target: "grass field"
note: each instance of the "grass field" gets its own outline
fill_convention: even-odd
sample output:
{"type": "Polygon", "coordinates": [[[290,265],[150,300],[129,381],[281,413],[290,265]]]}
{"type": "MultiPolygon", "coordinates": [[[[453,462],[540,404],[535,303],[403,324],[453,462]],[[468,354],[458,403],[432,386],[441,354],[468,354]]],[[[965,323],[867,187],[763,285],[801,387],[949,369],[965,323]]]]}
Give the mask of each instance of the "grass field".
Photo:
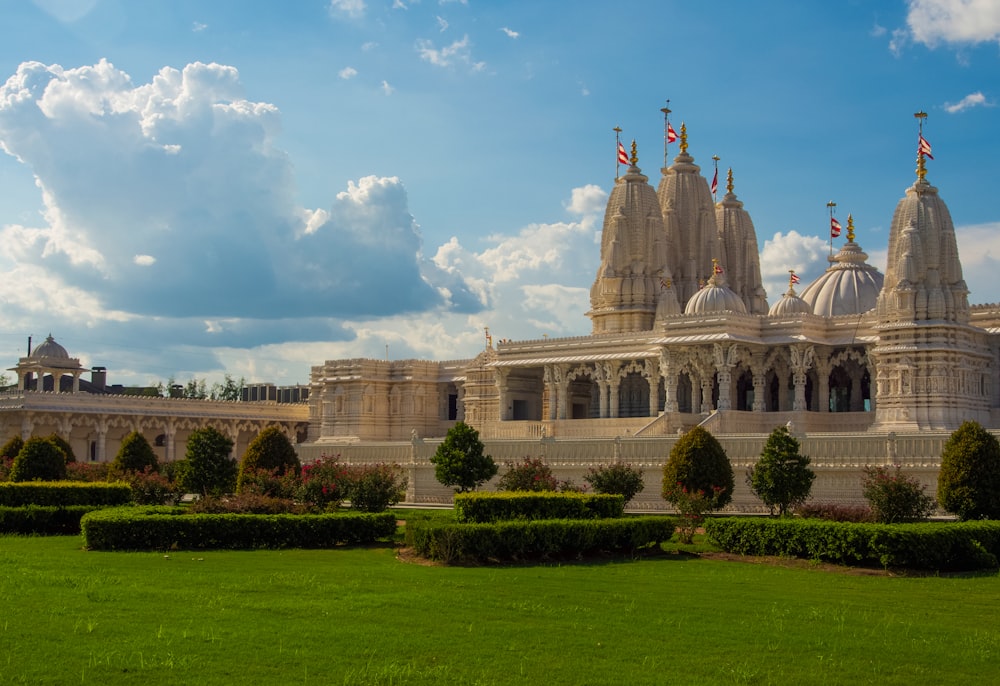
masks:
{"type": "Polygon", "coordinates": [[[22,538],[0,536],[0,683],[59,684],[842,684],[988,684],[1000,680],[1000,576],[903,578],[863,576],[671,555],[638,560],[556,566],[452,568],[402,563],[392,547],[317,551],[158,553],[103,553],[82,551],[78,537],[22,538]]]}

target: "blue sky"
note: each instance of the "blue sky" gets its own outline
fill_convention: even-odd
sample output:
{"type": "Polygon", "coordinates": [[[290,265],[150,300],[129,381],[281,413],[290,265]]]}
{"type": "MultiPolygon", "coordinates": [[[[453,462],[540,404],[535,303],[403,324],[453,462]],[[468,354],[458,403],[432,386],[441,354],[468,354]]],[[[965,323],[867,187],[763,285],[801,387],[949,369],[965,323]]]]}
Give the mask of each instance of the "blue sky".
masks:
{"type": "Polygon", "coordinates": [[[674,125],[687,124],[691,155],[711,179],[713,154],[735,173],[736,191],[755,222],[769,301],[781,296],[790,267],[807,283],[826,267],[829,200],[835,200],[842,224],[852,212],[861,244],[881,270],[894,205],[914,179],[917,110],[928,111],[924,132],[935,152],[928,176],[951,208],[972,303],[1000,302],[996,272],[1000,246],[1000,209],[991,201],[1000,157],[1000,5],[992,0],[788,1],[694,3],[652,0],[624,4],[419,0],[302,0],[297,2],[68,0],[0,1],[5,37],[0,49],[0,186],[0,356],[10,365],[49,332],[85,365],[106,365],[112,382],[137,383],[232,375],[255,381],[307,383],[310,365],[346,357],[460,359],[482,350],[486,325],[497,339],[584,335],[606,197],[615,175],[614,125],[638,144],[640,166],[656,186],[663,160],[663,107],[669,97],[674,125]]]}

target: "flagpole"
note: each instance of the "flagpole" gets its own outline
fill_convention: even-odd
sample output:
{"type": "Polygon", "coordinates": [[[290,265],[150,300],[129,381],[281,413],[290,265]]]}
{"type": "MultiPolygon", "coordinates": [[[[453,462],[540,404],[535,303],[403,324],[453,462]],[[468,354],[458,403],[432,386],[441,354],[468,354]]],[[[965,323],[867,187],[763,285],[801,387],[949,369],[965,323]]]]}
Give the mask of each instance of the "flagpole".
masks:
{"type": "Polygon", "coordinates": [[[833,252],[832,240],[833,238],[833,230],[832,232],[833,222],[834,208],[836,207],[836,203],[832,200],[827,203],[830,214],[829,242],[829,259],[828,261],[832,262],[833,252]]]}
{"type": "Polygon", "coordinates": [[[670,100],[666,99],[666,106],[660,110],[664,115],[664,156],[663,167],[666,168],[668,164],[669,125],[669,115],[672,111],[669,107],[670,100]]]}
{"type": "Polygon", "coordinates": [[[713,155],[714,169],[713,183],[712,186],[713,203],[717,202],[718,175],[718,163],[721,158],[717,155],[713,155]]]}
{"type": "Polygon", "coordinates": [[[615,157],[616,163],[615,180],[617,181],[619,177],[619,171],[620,163],[619,159],[620,139],[620,134],[622,130],[619,126],[615,126],[613,130],[615,131],[616,135],[615,157]]]}
{"type": "Polygon", "coordinates": [[[922,129],[923,121],[928,117],[927,113],[921,110],[913,114],[918,121],[918,157],[917,162],[918,166],[916,171],[919,180],[923,180],[926,175],[925,150],[925,142],[922,135],[922,129]]]}

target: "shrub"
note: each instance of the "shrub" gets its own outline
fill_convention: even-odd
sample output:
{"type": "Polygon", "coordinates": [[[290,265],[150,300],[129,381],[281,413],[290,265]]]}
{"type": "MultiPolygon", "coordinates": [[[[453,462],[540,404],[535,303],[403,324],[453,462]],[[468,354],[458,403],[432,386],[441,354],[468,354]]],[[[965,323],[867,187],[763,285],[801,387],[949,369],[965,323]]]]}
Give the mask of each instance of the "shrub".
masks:
{"type": "Polygon", "coordinates": [[[430,462],[435,465],[435,477],[443,485],[456,488],[457,493],[474,490],[497,474],[498,468],[492,457],[484,453],[484,447],[476,430],[463,422],[459,421],[448,431],[444,441],[440,444],[430,462]]]}
{"type": "Polygon", "coordinates": [[[9,477],[11,481],[17,482],[38,480],[47,481],[55,481],[65,479],[66,475],[66,460],[64,451],[49,439],[33,437],[26,441],[24,446],[15,458],[11,468],[9,477]]]}
{"type": "Polygon", "coordinates": [[[878,466],[874,467],[866,466],[863,470],[862,486],[863,494],[871,508],[873,519],[881,523],[894,523],[920,521],[927,518],[934,511],[935,501],[925,493],[925,487],[918,479],[904,475],[900,466],[896,465],[892,471],[887,467],[878,466]]]}
{"type": "Polygon", "coordinates": [[[229,456],[233,445],[231,440],[212,427],[207,427],[192,432],[188,438],[186,456],[182,464],[177,466],[180,488],[186,492],[199,493],[203,495],[217,495],[233,492],[235,485],[237,467],[234,460],[229,456]]]}
{"type": "Polygon", "coordinates": [[[262,495],[275,498],[291,499],[296,497],[302,484],[299,473],[290,470],[279,475],[278,470],[252,469],[241,468],[237,489],[237,493],[262,495]]]}
{"type": "Polygon", "coordinates": [[[73,462],[66,465],[66,479],[72,481],[92,483],[97,482],[104,482],[109,480],[110,464],[106,463],[73,462]]]}
{"type": "Polygon", "coordinates": [[[540,458],[534,458],[526,457],[522,463],[507,463],[507,471],[499,478],[497,485],[499,491],[527,491],[531,492],[548,491],[557,491],[558,483],[549,466],[544,463],[540,458]]]}
{"type": "Polygon", "coordinates": [[[13,458],[2,456],[0,456],[0,482],[8,481],[13,462],[13,458]]]}
{"type": "Polygon", "coordinates": [[[776,507],[780,516],[786,515],[790,507],[803,502],[808,498],[816,474],[809,467],[810,459],[799,452],[800,446],[797,440],[791,435],[786,427],[782,426],[773,430],[769,436],[757,463],[748,470],[746,481],[753,491],[768,507],[773,516],[776,507]]]}
{"type": "Polygon", "coordinates": [[[11,482],[0,484],[0,506],[19,507],[28,505],[51,506],[69,506],[73,505],[96,506],[114,506],[125,505],[131,501],[131,490],[126,483],[85,483],[65,481],[53,482],[32,481],[17,483],[11,482]]]}
{"type": "Polygon", "coordinates": [[[133,431],[124,437],[119,450],[112,464],[112,469],[115,474],[125,474],[131,472],[158,472],[158,463],[157,458],[152,447],[143,435],[137,431],[133,431]]]}
{"type": "Polygon", "coordinates": [[[271,497],[264,495],[248,493],[242,493],[230,496],[210,496],[197,500],[189,506],[189,512],[197,513],[221,514],[225,513],[236,514],[306,514],[312,511],[309,505],[289,499],[271,497]]]}
{"type": "Polygon", "coordinates": [[[454,502],[455,513],[458,521],[487,522],[514,519],[581,519],[622,517],[624,513],[624,498],[616,494],[590,494],[516,491],[512,492],[480,492],[456,494],[454,502]]]}
{"type": "Polygon", "coordinates": [[[819,519],[837,522],[847,522],[860,523],[873,521],[873,515],[870,507],[866,505],[849,505],[831,502],[810,502],[798,506],[795,511],[797,515],[803,518],[819,519]]]}
{"type": "Polygon", "coordinates": [[[338,456],[324,456],[314,462],[303,466],[301,470],[301,483],[296,496],[304,502],[320,510],[335,509],[339,508],[343,500],[347,498],[350,488],[350,471],[346,465],[340,463],[338,456]]]}
{"type": "Polygon", "coordinates": [[[142,505],[162,505],[179,499],[175,487],[166,477],[158,473],[151,467],[147,466],[143,471],[130,471],[123,474],[122,478],[130,487],[132,491],[132,499],[135,504],[142,505]]]}
{"type": "Polygon", "coordinates": [[[278,426],[272,426],[263,430],[251,441],[241,462],[237,485],[237,492],[242,491],[245,471],[250,472],[257,470],[272,472],[277,476],[282,476],[288,471],[299,474],[301,467],[299,459],[294,448],[283,431],[278,426]]]}
{"type": "Polygon", "coordinates": [[[0,449],[0,457],[5,457],[11,460],[13,460],[24,447],[24,440],[19,436],[15,436],[5,443],[0,449]]]}
{"type": "Polygon", "coordinates": [[[0,533],[5,534],[32,535],[74,535],[80,533],[80,521],[84,515],[99,508],[91,505],[50,506],[28,505],[21,507],[12,507],[0,506],[0,533]]]}
{"type": "Polygon", "coordinates": [[[405,498],[408,479],[400,466],[392,464],[357,465],[349,470],[349,497],[352,509],[365,512],[382,512],[392,505],[396,504],[405,498]]]}
{"type": "Polygon", "coordinates": [[[47,438],[61,449],[65,456],[66,463],[75,463],[76,461],[75,455],[69,442],[56,433],[54,433],[47,437],[47,438]]]}
{"type": "Polygon", "coordinates": [[[984,518],[1000,520],[1000,441],[976,422],[966,421],[950,436],[943,449],[940,471],[938,477],[937,498],[942,508],[964,520],[984,518]]]}
{"type": "Polygon", "coordinates": [[[617,494],[623,496],[626,505],[639,493],[644,489],[643,471],[634,467],[630,464],[614,463],[610,465],[602,465],[596,468],[591,467],[583,479],[593,488],[595,493],[604,494],[617,494]]]}

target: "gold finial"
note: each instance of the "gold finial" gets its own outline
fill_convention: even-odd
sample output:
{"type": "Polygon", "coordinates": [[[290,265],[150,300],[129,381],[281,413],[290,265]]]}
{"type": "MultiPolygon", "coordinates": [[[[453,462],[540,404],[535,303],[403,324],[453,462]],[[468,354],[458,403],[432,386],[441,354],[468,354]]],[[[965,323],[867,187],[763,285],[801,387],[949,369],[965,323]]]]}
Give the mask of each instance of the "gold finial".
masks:
{"type": "Polygon", "coordinates": [[[681,126],[680,141],[680,151],[682,155],[687,154],[688,143],[687,142],[687,136],[686,125],[683,121],[681,126]]]}
{"type": "Polygon", "coordinates": [[[855,236],[853,220],[853,215],[849,213],[848,219],[847,236],[848,242],[853,243],[855,236]]]}
{"type": "Polygon", "coordinates": [[[613,132],[614,131],[619,134],[623,131],[622,130],[619,126],[617,126],[613,128],[613,132]]]}
{"type": "Polygon", "coordinates": [[[733,174],[732,168],[730,167],[727,173],[727,186],[726,186],[728,194],[732,194],[734,189],[733,174]]]}
{"type": "Polygon", "coordinates": [[[631,153],[630,162],[631,166],[636,166],[638,161],[637,152],[637,145],[635,139],[633,139],[631,145],[631,153]]]}
{"type": "Polygon", "coordinates": [[[919,181],[925,181],[926,173],[927,173],[925,160],[924,155],[918,153],[917,166],[916,171],[917,177],[919,181]]]}

